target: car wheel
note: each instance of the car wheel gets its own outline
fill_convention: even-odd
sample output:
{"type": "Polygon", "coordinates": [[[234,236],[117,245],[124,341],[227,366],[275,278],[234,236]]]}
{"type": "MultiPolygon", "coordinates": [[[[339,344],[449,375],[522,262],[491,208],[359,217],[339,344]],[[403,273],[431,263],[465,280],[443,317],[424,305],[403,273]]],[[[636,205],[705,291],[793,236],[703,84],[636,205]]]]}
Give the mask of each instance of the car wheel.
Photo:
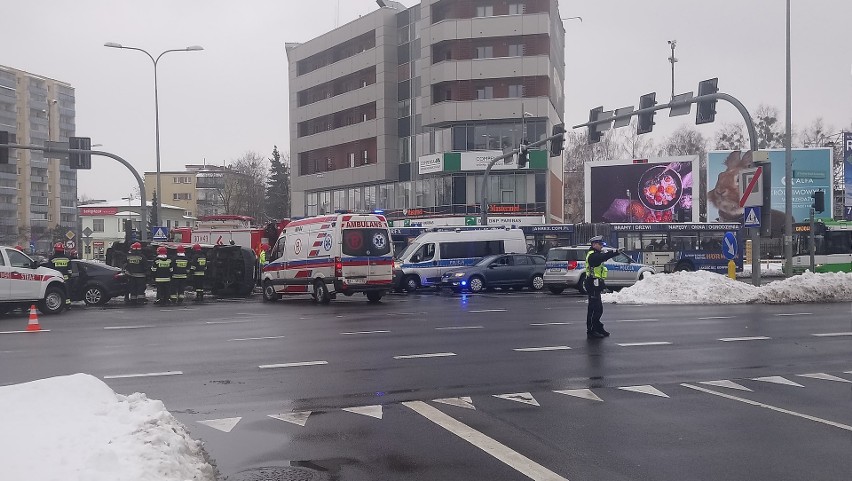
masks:
{"type": "Polygon", "coordinates": [[[45,314],[56,314],[60,312],[64,309],[66,296],[62,290],[57,287],[48,287],[44,298],[38,303],[38,307],[41,312],[45,314]]]}
{"type": "Polygon", "coordinates": [[[552,286],[548,288],[550,292],[557,295],[562,293],[564,290],[564,288],[562,287],[552,286]]]}
{"type": "Polygon", "coordinates": [[[695,270],[691,264],[687,262],[681,262],[676,265],[675,269],[676,273],[678,271],[682,271],[691,272],[695,270]]]}
{"type": "Polygon", "coordinates": [[[420,278],[416,275],[409,275],[404,278],[404,282],[403,284],[405,291],[409,292],[413,292],[417,290],[420,286],[420,278]]]}
{"type": "Polygon", "coordinates": [[[536,291],[543,289],[544,285],[543,276],[538,274],[532,278],[531,284],[531,288],[536,291]]]}
{"type": "Polygon", "coordinates": [[[482,291],[485,287],[484,281],[482,277],[478,276],[472,276],[468,282],[469,290],[474,293],[478,293],[482,291]]]}
{"type": "Polygon", "coordinates": [[[91,285],[86,287],[84,292],[83,299],[86,305],[101,305],[105,303],[107,299],[105,292],[100,286],[96,285],[91,285]]]}
{"type": "Polygon", "coordinates": [[[273,284],[269,280],[265,280],[263,283],[263,300],[266,302],[274,302],[280,299],[280,294],[277,293],[273,284]]]}
{"type": "Polygon", "coordinates": [[[366,293],[367,300],[371,303],[379,303],[381,299],[383,296],[383,292],[377,291],[371,291],[366,293]]]}
{"type": "Polygon", "coordinates": [[[330,304],[331,296],[327,286],[323,280],[316,280],[314,287],[314,295],[316,300],[321,304],[330,304]]]}
{"type": "Polygon", "coordinates": [[[578,291],[582,294],[587,294],[585,286],[586,276],[585,274],[582,274],[579,279],[577,286],[578,291]]]}

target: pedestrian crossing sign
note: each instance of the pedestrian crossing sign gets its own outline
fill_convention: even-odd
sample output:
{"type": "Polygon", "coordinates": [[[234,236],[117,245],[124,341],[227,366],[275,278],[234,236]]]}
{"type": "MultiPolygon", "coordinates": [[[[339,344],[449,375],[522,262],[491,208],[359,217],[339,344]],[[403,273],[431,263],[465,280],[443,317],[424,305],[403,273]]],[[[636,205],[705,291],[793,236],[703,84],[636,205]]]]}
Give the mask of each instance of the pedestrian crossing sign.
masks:
{"type": "Polygon", "coordinates": [[[163,241],[168,239],[169,229],[168,227],[160,226],[152,227],[152,236],[151,236],[153,240],[159,240],[163,241]]]}
{"type": "Polygon", "coordinates": [[[761,211],[761,206],[755,206],[753,207],[746,207],[744,210],[744,227],[748,227],[753,228],[760,227],[761,211]]]}

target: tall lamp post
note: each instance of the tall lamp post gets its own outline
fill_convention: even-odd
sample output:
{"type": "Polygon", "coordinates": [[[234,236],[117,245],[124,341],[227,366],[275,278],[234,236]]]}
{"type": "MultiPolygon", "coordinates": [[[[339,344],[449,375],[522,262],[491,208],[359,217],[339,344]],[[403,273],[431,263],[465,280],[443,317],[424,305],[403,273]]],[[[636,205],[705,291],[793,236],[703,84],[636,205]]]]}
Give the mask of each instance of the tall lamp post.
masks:
{"type": "MultiPolygon", "coordinates": [[[[156,190],[158,197],[157,205],[154,206],[156,218],[161,220],[160,213],[160,207],[162,194],[161,183],[161,168],[160,151],[159,128],[158,95],[157,72],[157,64],[161,57],[167,53],[172,52],[176,52],[197,51],[204,50],[203,46],[195,45],[180,49],[172,49],[166,50],[159,54],[156,58],[144,49],[126,46],[113,42],[108,42],[104,44],[105,47],[116,48],[140,51],[148,56],[152,61],[154,69],[155,118],[155,132],[156,154],[156,190]]],[[[143,223],[148,221],[143,219],[143,223]]]]}

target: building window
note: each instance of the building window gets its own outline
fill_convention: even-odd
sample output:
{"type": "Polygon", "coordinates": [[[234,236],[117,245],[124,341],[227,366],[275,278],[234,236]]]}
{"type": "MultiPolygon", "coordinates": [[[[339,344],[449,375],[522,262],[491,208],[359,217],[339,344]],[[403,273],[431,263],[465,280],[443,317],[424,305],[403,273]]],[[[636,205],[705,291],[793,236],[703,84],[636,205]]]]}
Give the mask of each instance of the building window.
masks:
{"type": "Polygon", "coordinates": [[[362,165],[364,165],[368,163],[368,152],[367,150],[363,150],[362,153],[362,165]]]}
{"type": "Polygon", "coordinates": [[[355,154],[354,152],[350,152],[349,155],[349,166],[350,168],[355,166],[355,154]]]}
{"type": "Polygon", "coordinates": [[[173,193],[173,200],[176,201],[181,200],[188,201],[192,200],[192,194],[190,193],[173,193]]]}
{"type": "Polygon", "coordinates": [[[104,219],[93,219],[92,230],[95,232],[104,232],[104,219]]]}
{"type": "Polygon", "coordinates": [[[480,59],[489,58],[493,58],[493,46],[481,46],[476,48],[476,57],[474,58],[480,59]]]}
{"type": "Polygon", "coordinates": [[[509,47],[509,51],[508,55],[511,57],[523,56],[524,54],[524,44],[510,44],[509,47]]]}
{"type": "Polygon", "coordinates": [[[524,85],[509,85],[508,94],[508,98],[518,98],[523,97],[524,91],[524,85]]]}
{"type": "Polygon", "coordinates": [[[477,6],[476,9],[476,17],[480,17],[493,16],[493,6],[488,5],[486,6],[477,6]]]}
{"type": "Polygon", "coordinates": [[[515,15],[524,14],[525,8],[525,4],[521,3],[512,3],[510,4],[509,5],[509,14],[511,15],[515,15]]]}
{"type": "Polygon", "coordinates": [[[173,177],[173,183],[178,184],[191,184],[192,182],[192,177],[188,176],[175,176],[177,177],[173,177]]]}
{"type": "Polygon", "coordinates": [[[492,99],[493,97],[493,86],[485,86],[483,87],[477,88],[477,100],[492,99]]]}

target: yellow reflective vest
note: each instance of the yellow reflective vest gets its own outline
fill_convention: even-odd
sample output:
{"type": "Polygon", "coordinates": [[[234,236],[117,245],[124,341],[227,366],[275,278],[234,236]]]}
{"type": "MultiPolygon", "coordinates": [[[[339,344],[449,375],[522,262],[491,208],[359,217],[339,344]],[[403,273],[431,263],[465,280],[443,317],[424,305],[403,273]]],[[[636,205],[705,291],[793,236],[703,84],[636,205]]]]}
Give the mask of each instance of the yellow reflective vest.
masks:
{"type": "Polygon", "coordinates": [[[594,249],[590,249],[587,253],[586,257],[586,261],[585,270],[588,277],[593,278],[606,279],[607,275],[607,270],[606,266],[602,263],[598,266],[591,268],[589,260],[591,254],[595,253],[594,249]]]}

